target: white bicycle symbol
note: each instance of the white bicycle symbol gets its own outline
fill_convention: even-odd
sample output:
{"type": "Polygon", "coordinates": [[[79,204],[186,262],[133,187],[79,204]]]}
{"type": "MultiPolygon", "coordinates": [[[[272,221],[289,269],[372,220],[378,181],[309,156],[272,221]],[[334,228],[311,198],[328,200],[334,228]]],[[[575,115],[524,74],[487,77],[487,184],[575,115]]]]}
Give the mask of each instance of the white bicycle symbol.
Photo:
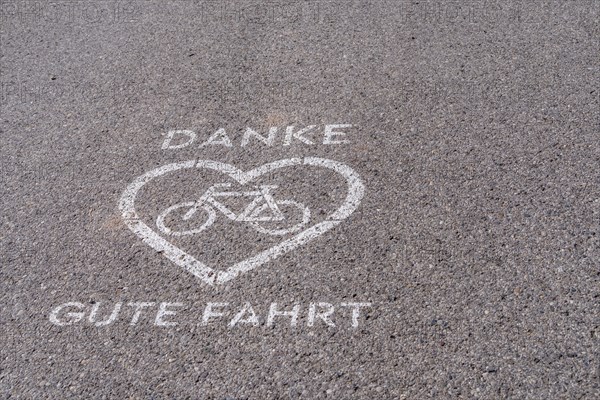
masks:
{"type": "Polygon", "coordinates": [[[301,203],[291,200],[275,200],[270,191],[278,187],[271,185],[264,185],[256,186],[256,190],[239,192],[235,191],[220,191],[221,188],[231,188],[231,183],[220,183],[212,186],[196,201],[184,202],[168,207],[157,217],[156,224],[160,231],[171,236],[183,236],[197,234],[209,228],[215,221],[217,214],[217,210],[233,222],[246,222],[259,232],[267,235],[280,236],[299,231],[310,221],[310,209],[301,203]],[[164,222],[171,220],[175,212],[186,212],[180,216],[182,221],[189,221],[202,208],[208,216],[199,227],[186,230],[178,230],[172,229],[164,222]],[[290,227],[280,227],[276,229],[263,227],[260,222],[270,222],[288,221],[281,209],[292,206],[302,214],[301,222],[295,224],[290,227]],[[238,216],[225,205],[216,199],[220,197],[249,197],[254,198],[238,216]]]}

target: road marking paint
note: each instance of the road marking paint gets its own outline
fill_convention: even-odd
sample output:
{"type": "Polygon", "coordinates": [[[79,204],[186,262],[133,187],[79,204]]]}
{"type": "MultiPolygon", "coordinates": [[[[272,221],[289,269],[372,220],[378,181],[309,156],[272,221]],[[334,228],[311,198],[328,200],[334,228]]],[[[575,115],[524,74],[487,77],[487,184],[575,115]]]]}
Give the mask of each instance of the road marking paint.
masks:
{"type": "Polygon", "coordinates": [[[290,326],[296,326],[300,310],[300,305],[294,305],[290,311],[282,311],[278,310],[278,306],[277,303],[272,303],[269,309],[267,320],[267,326],[272,326],[274,323],[276,317],[289,317],[291,318],[290,322],[290,326]]]}
{"type": "Polygon", "coordinates": [[[245,132],[242,139],[241,143],[241,147],[246,147],[250,141],[250,137],[254,137],[263,143],[268,146],[272,146],[277,132],[277,127],[271,127],[267,137],[261,135],[254,130],[252,128],[248,127],[245,132]]]}
{"type": "Polygon", "coordinates": [[[169,327],[177,325],[177,322],[169,321],[165,320],[165,317],[170,316],[174,316],[177,312],[174,310],[168,308],[171,307],[183,307],[185,304],[177,302],[173,303],[165,302],[161,303],[155,319],[155,326],[162,326],[169,327]]]}
{"type": "Polygon", "coordinates": [[[101,303],[95,303],[93,306],[88,318],[90,323],[94,323],[97,326],[105,326],[110,324],[115,321],[122,307],[122,303],[116,303],[109,317],[102,321],[96,321],[96,317],[98,313],[101,303]]]}
{"type": "Polygon", "coordinates": [[[342,303],[341,306],[344,307],[351,307],[352,309],[352,325],[355,329],[357,326],[358,328],[360,311],[361,307],[370,307],[372,303],[366,303],[355,302],[351,303],[342,303]]]}
{"type": "Polygon", "coordinates": [[[346,165],[331,160],[313,157],[278,160],[245,172],[229,164],[208,160],[193,160],[165,165],[148,172],[136,178],[124,191],[119,202],[119,207],[123,218],[128,227],[149,246],[162,254],[177,265],[183,268],[209,285],[217,285],[226,283],[243,273],[254,269],[315,239],[339,224],[353,213],[360,204],[365,190],[364,186],[358,174],[346,165]],[[208,169],[225,174],[242,185],[249,183],[261,176],[282,168],[293,167],[302,165],[326,168],[334,171],[344,177],[348,186],[348,192],[342,205],[324,220],[268,249],[237,263],[229,268],[218,272],[169,242],[143,222],[137,213],[135,207],[136,196],[142,187],[154,179],[170,173],[192,168],[203,169],[208,169]]]}
{"type": "Polygon", "coordinates": [[[215,307],[221,308],[226,307],[230,304],[227,302],[218,302],[214,303],[209,301],[206,306],[203,313],[202,320],[202,325],[208,325],[210,318],[214,318],[223,316],[226,314],[220,310],[214,310],[215,307]]]}
{"type": "Polygon", "coordinates": [[[313,141],[307,138],[303,135],[309,132],[317,126],[315,125],[311,125],[303,129],[298,130],[294,132],[295,126],[288,126],[286,129],[286,133],[283,145],[288,146],[292,144],[292,139],[296,139],[306,144],[313,145],[314,143],[313,141]]]}
{"type": "Polygon", "coordinates": [[[336,326],[330,318],[335,311],[334,306],[330,303],[326,303],[322,302],[320,303],[311,303],[310,305],[308,317],[308,326],[310,327],[314,326],[316,318],[319,318],[329,326],[336,326]],[[317,307],[321,309],[326,308],[326,310],[321,310],[317,313],[317,307]]]}
{"type": "Polygon", "coordinates": [[[204,147],[210,145],[221,145],[227,147],[233,147],[231,140],[224,129],[220,128],[204,142],[199,147],[204,147]]]}
{"type": "Polygon", "coordinates": [[[323,144],[327,145],[332,144],[341,144],[348,143],[348,139],[335,139],[336,136],[346,136],[345,132],[338,131],[334,131],[334,129],[350,128],[353,126],[350,124],[336,124],[332,125],[325,125],[323,144]]]}
{"type": "Polygon", "coordinates": [[[133,301],[128,303],[100,301],[92,304],[73,301],[61,304],[50,310],[49,319],[53,325],[62,327],[73,325],[87,325],[99,328],[126,324],[131,327],[152,325],[163,328],[173,328],[182,323],[199,325],[204,327],[217,325],[226,326],[230,329],[262,326],[270,328],[283,326],[296,327],[305,327],[313,329],[324,328],[358,328],[360,322],[367,320],[361,316],[365,307],[372,307],[373,303],[338,303],[326,302],[294,303],[284,307],[275,301],[260,305],[242,301],[236,304],[228,302],[207,302],[201,310],[193,310],[194,305],[179,302],[133,301]],[[182,321],[182,314],[188,315],[186,319],[182,321]]]}
{"type": "Polygon", "coordinates": [[[234,327],[238,324],[242,323],[243,324],[250,324],[253,326],[259,326],[259,320],[252,306],[249,302],[246,302],[243,307],[234,317],[229,324],[230,327],[234,327]],[[242,319],[245,314],[249,314],[247,318],[242,319]]]}
{"type": "Polygon", "coordinates": [[[70,325],[76,323],[80,321],[84,318],[85,314],[82,310],[84,310],[85,306],[83,303],[77,302],[68,302],[55,307],[52,311],[49,317],[51,323],[60,326],[65,326],[70,325]],[[65,316],[68,318],[59,318],[59,314],[64,310],[62,309],[71,308],[76,307],[79,311],[76,312],[72,311],[66,313],[65,316]]]}
{"type": "MultiPolygon", "coordinates": [[[[264,133],[259,133],[259,131],[250,127],[246,127],[242,134],[241,142],[239,143],[240,147],[246,147],[250,145],[256,144],[268,147],[272,147],[279,144],[286,148],[294,144],[301,144],[311,146],[319,144],[326,145],[337,145],[349,143],[346,132],[339,129],[353,128],[353,124],[328,124],[323,126],[321,131],[315,129],[319,125],[310,125],[303,127],[297,127],[293,125],[282,127],[272,126],[264,133]],[[315,136],[322,135],[322,141],[319,142],[315,136]]],[[[168,131],[161,146],[161,150],[175,150],[184,148],[190,146],[196,141],[198,135],[195,131],[186,129],[178,129],[168,131]]],[[[205,148],[209,146],[222,146],[230,148],[234,147],[234,142],[232,139],[236,136],[230,136],[224,127],[220,127],[198,146],[200,148],[205,148]]]]}
{"type": "Polygon", "coordinates": [[[136,325],[139,320],[141,314],[144,309],[150,307],[154,306],[155,302],[131,302],[127,305],[134,308],[134,313],[132,318],[130,322],[130,325],[136,325]]]}

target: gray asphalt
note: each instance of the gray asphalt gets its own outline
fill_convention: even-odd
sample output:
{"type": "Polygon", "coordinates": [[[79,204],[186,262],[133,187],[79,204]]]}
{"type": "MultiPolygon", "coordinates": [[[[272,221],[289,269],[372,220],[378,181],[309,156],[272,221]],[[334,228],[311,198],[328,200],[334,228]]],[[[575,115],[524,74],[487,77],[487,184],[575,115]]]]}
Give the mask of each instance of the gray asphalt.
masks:
{"type": "MultiPolygon", "coordinates": [[[[1,116],[0,141],[0,398],[23,399],[600,399],[600,62],[600,4],[597,0],[499,2],[362,1],[128,1],[1,1],[0,41],[1,116]],[[211,267],[215,275],[296,235],[271,236],[255,231],[251,223],[229,220],[222,214],[202,233],[178,237],[159,232],[154,220],[167,207],[196,200],[214,184],[228,182],[238,191],[250,189],[219,172],[203,168],[179,169],[150,181],[134,197],[138,218],[170,247],[151,246],[135,233],[118,203],[134,179],[161,166],[192,160],[214,160],[247,171],[273,161],[308,157],[332,160],[353,169],[366,189],[354,212],[329,231],[222,284],[213,285],[185,269],[187,257],[168,259],[175,248],[211,267]],[[194,131],[195,142],[175,150],[164,141],[172,130],[194,131]],[[270,127],[278,128],[270,147],[254,136],[242,147],[247,127],[266,137],[270,127]],[[313,125],[306,142],[294,137],[285,145],[286,128],[295,131],[313,125]],[[231,143],[200,146],[222,127],[231,143]],[[329,137],[344,143],[327,144],[327,125],[352,125],[330,129],[346,133],[329,137]]],[[[269,171],[252,183],[275,186],[275,199],[300,202],[311,210],[309,227],[324,221],[345,201],[349,188],[341,174],[325,167],[303,165],[269,171]]],[[[189,221],[169,215],[169,227],[194,226],[205,209],[189,221]]],[[[169,145],[187,144],[181,132],[169,145]]],[[[230,198],[238,210],[248,203],[230,198]]]]}

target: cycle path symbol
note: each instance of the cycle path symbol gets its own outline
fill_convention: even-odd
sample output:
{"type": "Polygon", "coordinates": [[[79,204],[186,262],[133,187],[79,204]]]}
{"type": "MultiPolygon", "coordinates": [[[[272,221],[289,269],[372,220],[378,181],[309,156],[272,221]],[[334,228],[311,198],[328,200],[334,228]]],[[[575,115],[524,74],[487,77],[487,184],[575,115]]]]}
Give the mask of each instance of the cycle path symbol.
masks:
{"type": "Polygon", "coordinates": [[[193,160],[161,166],[138,177],[124,190],[119,202],[119,208],[126,224],[143,242],[210,286],[226,283],[243,273],[256,268],[319,237],[349,217],[360,205],[365,189],[359,175],[347,165],[327,159],[312,157],[284,159],[266,164],[245,172],[232,165],[210,160],[193,160]],[[228,191],[229,184],[222,183],[211,186],[198,200],[174,205],[164,210],[156,219],[157,231],[142,221],[135,208],[135,200],[140,189],[156,178],[179,171],[189,169],[207,169],[222,173],[242,185],[248,185],[264,175],[279,169],[298,167],[299,166],[311,166],[329,169],[339,174],[345,179],[348,188],[346,198],[339,208],[329,215],[322,221],[307,227],[310,217],[310,211],[303,204],[290,200],[277,200],[270,192],[277,187],[270,185],[259,185],[250,190],[242,192],[228,191]],[[223,270],[215,270],[170,242],[162,236],[180,236],[200,233],[211,226],[217,216],[217,211],[231,220],[249,223],[260,232],[276,236],[282,236],[296,233],[292,237],[286,238],[274,246],[249,257],[223,270]],[[200,226],[189,230],[177,231],[166,225],[171,213],[179,212],[183,219],[189,219],[200,213],[200,207],[208,217],[200,226]],[[237,215],[222,204],[218,199],[226,196],[245,196],[254,198],[243,211],[237,215]],[[302,214],[302,221],[296,225],[269,229],[261,225],[262,222],[285,221],[284,207],[302,214]]]}
{"type": "Polygon", "coordinates": [[[165,209],[157,218],[156,225],[162,233],[171,236],[187,236],[201,233],[213,225],[217,217],[217,211],[230,220],[236,222],[245,222],[261,233],[274,236],[281,236],[300,231],[310,220],[310,209],[301,203],[291,200],[281,200],[273,198],[272,190],[277,189],[277,185],[260,185],[249,191],[241,191],[221,190],[231,188],[231,183],[220,183],[212,186],[196,201],[179,203],[165,209]],[[200,214],[199,209],[203,210],[207,218],[198,218],[203,222],[200,226],[190,229],[178,230],[167,226],[166,220],[171,216],[179,212],[179,220],[188,221],[200,214]],[[252,199],[238,215],[220,200],[220,198],[242,197],[252,199]],[[291,213],[287,210],[287,206],[293,206],[293,211],[301,216],[301,222],[290,226],[288,221],[293,220],[291,213]],[[261,226],[260,222],[282,222],[284,226],[274,229],[261,226]],[[286,208],[286,214],[281,210],[286,208]]]}

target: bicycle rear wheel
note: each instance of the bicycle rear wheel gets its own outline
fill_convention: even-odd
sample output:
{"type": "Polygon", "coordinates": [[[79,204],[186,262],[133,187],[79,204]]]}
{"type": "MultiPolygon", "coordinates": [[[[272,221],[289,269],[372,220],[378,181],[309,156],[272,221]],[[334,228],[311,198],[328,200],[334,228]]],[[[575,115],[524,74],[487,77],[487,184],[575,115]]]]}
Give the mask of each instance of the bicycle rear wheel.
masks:
{"type": "MultiPolygon", "coordinates": [[[[192,201],[193,202],[186,202],[174,205],[166,209],[157,217],[156,224],[160,231],[169,236],[184,236],[197,234],[203,231],[213,224],[216,217],[216,213],[213,208],[206,204],[200,207],[202,209],[207,213],[208,217],[200,227],[192,229],[182,230],[175,230],[170,228],[165,221],[179,220],[179,222],[186,220],[184,217],[192,208],[196,207],[196,202],[192,201]],[[180,211],[180,215],[176,214],[180,211]]],[[[199,214],[197,211],[195,215],[199,214]]]]}

